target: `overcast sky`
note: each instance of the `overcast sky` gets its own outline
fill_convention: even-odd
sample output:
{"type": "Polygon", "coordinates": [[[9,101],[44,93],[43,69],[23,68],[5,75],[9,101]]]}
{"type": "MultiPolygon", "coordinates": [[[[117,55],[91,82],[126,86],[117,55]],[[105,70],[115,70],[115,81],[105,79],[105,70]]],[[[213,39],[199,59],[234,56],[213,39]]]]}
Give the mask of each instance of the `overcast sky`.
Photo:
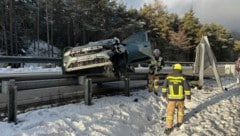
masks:
{"type": "MultiPolygon", "coordinates": [[[[240,0],[159,0],[162,1],[164,5],[166,5],[168,13],[169,12],[173,12],[178,14],[181,16],[191,8],[193,8],[197,17],[200,19],[201,23],[215,23],[220,24],[229,29],[236,30],[240,31],[240,0]]],[[[137,8],[137,9],[141,7],[144,3],[150,3],[154,1],[155,0],[121,0],[119,1],[124,1],[127,5],[128,7],[137,8]]]]}

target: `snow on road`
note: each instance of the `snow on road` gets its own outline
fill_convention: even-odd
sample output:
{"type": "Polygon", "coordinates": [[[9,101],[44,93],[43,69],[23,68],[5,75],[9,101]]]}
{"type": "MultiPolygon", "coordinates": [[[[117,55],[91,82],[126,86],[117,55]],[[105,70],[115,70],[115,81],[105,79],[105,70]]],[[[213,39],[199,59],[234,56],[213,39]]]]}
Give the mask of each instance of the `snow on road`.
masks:
{"type": "MultiPolygon", "coordinates": [[[[166,103],[160,98],[151,93],[148,93],[146,89],[132,92],[130,97],[122,96],[121,95],[101,98],[93,100],[94,105],[88,106],[84,105],[84,103],[72,104],[59,107],[42,109],[21,114],[17,116],[18,120],[18,124],[9,123],[5,122],[0,122],[0,131],[2,136],[57,136],[136,136],[164,136],[165,121],[162,119],[165,115],[165,109],[166,103]]],[[[192,89],[193,94],[193,98],[191,102],[186,102],[186,113],[185,122],[179,129],[175,129],[171,134],[173,136],[190,136],[188,135],[197,136],[240,136],[240,89],[239,85],[235,84],[235,79],[228,77],[222,78],[224,88],[228,88],[228,91],[222,92],[216,88],[216,82],[212,80],[207,81],[205,89],[200,90],[196,89],[192,89]]]]}

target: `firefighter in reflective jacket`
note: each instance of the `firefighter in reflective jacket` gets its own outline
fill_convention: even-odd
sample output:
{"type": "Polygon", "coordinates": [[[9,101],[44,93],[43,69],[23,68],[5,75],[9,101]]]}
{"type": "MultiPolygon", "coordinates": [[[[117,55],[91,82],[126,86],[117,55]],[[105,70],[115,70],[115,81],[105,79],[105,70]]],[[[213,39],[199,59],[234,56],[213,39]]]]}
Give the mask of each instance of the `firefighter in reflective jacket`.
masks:
{"type": "Polygon", "coordinates": [[[153,52],[153,57],[149,65],[148,80],[148,91],[150,92],[154,91],[155,94],[158,95],[159,83],[159,77],[160,71],[164,66],[164,61],[162,57],[160,55],[161,53],[159,49],[155,49],[153,52]]]}
{"type": "Polygon", "coordinates": [[[174,64],[173,67],[173,73],[169,74],[165,79],[162,88],[162,96],[163,98],[167,98],[168,102],[167,106],[166,119],[166,126],[165,133],[168,134],[172,131],[173,127],[173,120],[175,108],[177,108],[177,127],[180,127],[183,122],[184,118],[184,105],[185,95],[188,101],[192,100],[191,99],[191,91],[187,81],[182,73],[182,68],[181,64],[174,64]]]}

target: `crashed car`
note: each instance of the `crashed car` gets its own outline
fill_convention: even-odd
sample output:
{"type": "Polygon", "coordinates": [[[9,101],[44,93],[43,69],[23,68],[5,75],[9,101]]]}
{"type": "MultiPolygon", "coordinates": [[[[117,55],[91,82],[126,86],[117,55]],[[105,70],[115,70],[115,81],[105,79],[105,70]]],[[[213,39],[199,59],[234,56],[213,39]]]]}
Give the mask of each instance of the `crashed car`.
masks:
{"type": "MultiPolygon", "coordinates": [[[[115,46],[116,40],[116,38],[112,38],[114,39],[109,39],[92,42],[89,42],[88,44],[71,48],[65,51],[63,55],[63,63],[62,68],[63,74],[71,73],[75,72],[88,75],[89,74],[94,74],[98,73],[100,74],[104,74],[108,76],[115,76],[117,75],[113,73],[119,73],[119,70],[113,67],[113,65],[119,63],[113,60],[112,58],[114,55],[113,48],[111,47],[115,46]]],[[[144,61],[150,60],[152,55],[151,50],[151,46],[150,42],[148,38],[147,32],[139,32],[129,37],[121,42],[122,45],[126,48],[127,52],[126,66],[130,66],[132,64],[144,61]]]]}

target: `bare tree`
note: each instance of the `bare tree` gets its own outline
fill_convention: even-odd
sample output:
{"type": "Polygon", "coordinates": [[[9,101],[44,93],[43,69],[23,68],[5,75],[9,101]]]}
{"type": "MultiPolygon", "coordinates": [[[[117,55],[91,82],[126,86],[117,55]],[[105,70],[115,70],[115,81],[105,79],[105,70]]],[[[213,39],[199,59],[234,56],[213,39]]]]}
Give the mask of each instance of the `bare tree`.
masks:
{"type": "Polygon", "coordinates": [[[39,26],[40,28],[39,23],[40,19],[39,21],[40,15],[40,5],[39,0],[37,2],[38,7],[37,10],[37,54],[39,57],[39,26]]]}
{"type": "Polygon", "coordinates": [[[14,23],[13,18],[13,12],[14,14],[13,9],[13,4],[14,0],[10,0],[9,3],[9,23],[10,37],[10,53],[7,55],[13,55],[13,21],[14,23]]]}
{"type": "Polygon", "coordinates": [[[53,42],[53,35],[54,37],[53,32],[54,34],[53,27],[53,22],[54,24],[53,17],[53,7],[54,9],[53,0],[51,6],[52,7],[51,10],[51,46],[52,44],[51,49],[51,57],[54,57],[53,42]]]}
{"type": "Polygon", "coordinates": [[[17,16],[15,8],[15,0],[13,0],[13,19],[14,33],[14,38],[15,48],[13,49],[14,51],[14,55],[18,55],[18,38],[17,23],[17,16]]]}
{"type": "Polygon", "coordinates": [[[7,43],[7,39],[6,28],[7,21],[6,23],[6,9],[5,4],[6,6],[6,0],[2,0],[2,5],[1,3],[2,7],[1,5],[2,11],[2,17],[3,23],[2,27],[3,31],[3,44],[4,44],[2,48],[4,51],[5,49],[6,56],[8,53],[7,45],[8,47],[7,43]]]}
{"type": "Polygon", "coordinates": [[[48,57],[50,57],[50,47],[49,43],[50,39],[49,34],[49,29],[48,20],[49,22],[48,17],[48,5],[47,1],[49,0],[46,0],[46,23],[47,35],[47,39],[48,53],[48,57]]]}

